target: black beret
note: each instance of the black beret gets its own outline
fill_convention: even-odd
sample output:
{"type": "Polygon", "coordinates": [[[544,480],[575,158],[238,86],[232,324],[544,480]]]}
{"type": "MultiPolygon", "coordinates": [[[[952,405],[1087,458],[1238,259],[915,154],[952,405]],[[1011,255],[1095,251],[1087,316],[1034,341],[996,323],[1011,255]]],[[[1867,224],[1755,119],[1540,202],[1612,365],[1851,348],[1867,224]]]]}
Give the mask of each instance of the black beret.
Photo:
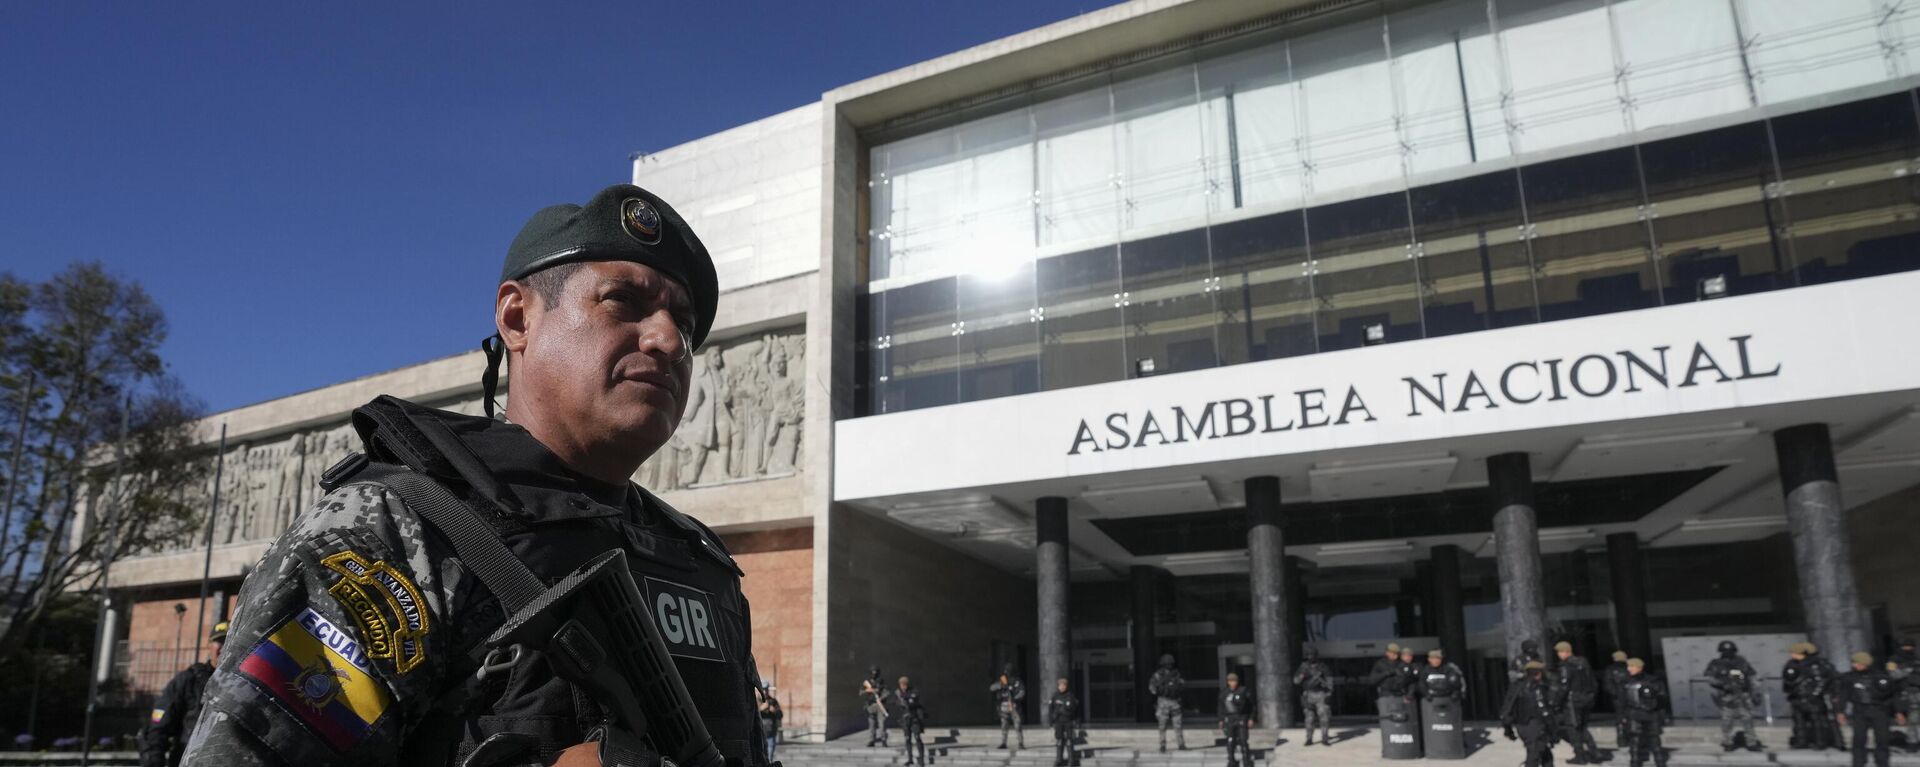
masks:
{"type": "Polygon", "coordinates": [[[647,265],[680,283],[690,293],[696,317],[691,342],[696,348],[702,344],[712,325],[717,307],[717,279],[712,259],[698,237],[673,208],[652,193],[628,183],[607,187],[582,206],[564,204],[547,207],[534,214],[513,241],[507,253],[500,281],[518,280],[539,271],[561,264],[594,261],[626,261],[647,265]]]}

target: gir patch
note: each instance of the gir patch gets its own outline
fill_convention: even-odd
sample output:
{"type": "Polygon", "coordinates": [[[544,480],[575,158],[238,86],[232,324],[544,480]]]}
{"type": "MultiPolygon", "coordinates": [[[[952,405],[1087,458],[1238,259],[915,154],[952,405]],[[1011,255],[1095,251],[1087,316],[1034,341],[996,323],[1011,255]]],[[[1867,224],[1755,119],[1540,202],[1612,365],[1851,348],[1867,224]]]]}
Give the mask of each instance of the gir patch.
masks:
{"type": "Polygon", "coordinates": [[[707,592],[681,584],[646,576],[644,588],[656,623],[671,655],[682,658],[723,662],[727,659],[718,637],[718,615],[711,597],[707,592]]]}
{"type": "Polygon", "coordinates": [[[387,689],[371,675],[366,655],[353,637],[310,608],[305,608],[266,637],[240,664],[239,671],[322,738],[337,752],[346,752],[363,740],[392,701],[387,689]]]}
{"type": "Polygon", "coordinates": [[[370,560],[350,549],[323,558],[322,564],[343,576],[327,591],[352,615],[364,641],[364,650],[370,658],[393,661],[396,673],[407,674],[426,659],[425,641],[430,629],[430,620],[420,590],[403,574],[383,560],[370,560]]]}

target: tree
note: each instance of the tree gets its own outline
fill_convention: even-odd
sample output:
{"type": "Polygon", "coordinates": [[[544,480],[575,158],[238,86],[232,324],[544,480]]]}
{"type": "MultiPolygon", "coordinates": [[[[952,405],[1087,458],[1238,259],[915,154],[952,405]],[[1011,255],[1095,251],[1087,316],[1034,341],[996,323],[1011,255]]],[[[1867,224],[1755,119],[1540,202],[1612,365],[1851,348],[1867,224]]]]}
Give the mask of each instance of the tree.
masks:
{"type": "Polygon", "coordinates": [[[41,284],[0,273],[0,401],[0,511],[0,607],[9,618],[0,633],[0,663],[9,663],[63,593],[99,587],[101,557],[114,559],[178,541],[195,527],[195,503],[209,467],[192,429],[200,408],[167,373],[159,352],[168,332],[164,314],[139,284],[119,279],[97,263],[76,263],[41,284]]]}

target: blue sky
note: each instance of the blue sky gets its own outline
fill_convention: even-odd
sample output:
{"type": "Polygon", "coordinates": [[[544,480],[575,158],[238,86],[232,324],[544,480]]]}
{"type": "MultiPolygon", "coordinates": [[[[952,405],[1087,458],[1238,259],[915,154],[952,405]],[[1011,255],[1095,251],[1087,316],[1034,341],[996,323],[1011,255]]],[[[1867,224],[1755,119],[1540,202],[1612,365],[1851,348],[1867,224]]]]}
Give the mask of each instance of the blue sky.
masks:
{"type": "Polygon", "coordinates": [[[174,372],[213,411],[248,404],[469,349],[491,330],[491,296],[506,245],[531,211],[629,179],[629,153],[661,149],[809,102],[832,87],[1095,9],[1107,3],[1028,0],[848,0],[752,3],[726,1],[689,3],[0,3],[0,270],[39,280],[75,260],[96,259],[144,285],[166,309],[172,329],[163,351],[174,372]]]}

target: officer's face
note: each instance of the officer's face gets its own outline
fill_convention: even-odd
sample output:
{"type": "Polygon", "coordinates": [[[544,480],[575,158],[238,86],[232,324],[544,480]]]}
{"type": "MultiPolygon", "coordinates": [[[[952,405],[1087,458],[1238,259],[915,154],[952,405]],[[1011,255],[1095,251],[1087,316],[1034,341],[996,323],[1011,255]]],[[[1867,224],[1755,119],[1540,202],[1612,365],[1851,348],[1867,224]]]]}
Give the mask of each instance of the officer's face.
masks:
{"type": "Polygon", "coordinates": [[[1641,674],[1643,670],[1643,667],[1637,666],[1627,666],[1628,674],[1636,676],[1641,674]]]}
{"type": "Polygon", "coordinates": [[[1442,659],[1437,657],[1429,656],[1428,661],[1429,665],[1436,668],[1440,666],[1442,662],[1442,659]]]}
{"type": "Polygon", "coordinates": [[[1059,680],[1056,684],[1057,691],[1063,693],[1068,690],[1068,683],[1064,680],[1059,680]]]}
{"type": "Polygon", "coordinates": [[[521,312],[501,311],[502,335],[517,356],[511,369],[510,414],[552,449],[579,469],[603,479],[622,481],[671,437],[684,411],[691,370],[688,330],[693,326],[694,309],[685,288],[651,267],[628,262],[587,262],[571,276],[553,307],[531,293],[520,300],[521,312]]]}

